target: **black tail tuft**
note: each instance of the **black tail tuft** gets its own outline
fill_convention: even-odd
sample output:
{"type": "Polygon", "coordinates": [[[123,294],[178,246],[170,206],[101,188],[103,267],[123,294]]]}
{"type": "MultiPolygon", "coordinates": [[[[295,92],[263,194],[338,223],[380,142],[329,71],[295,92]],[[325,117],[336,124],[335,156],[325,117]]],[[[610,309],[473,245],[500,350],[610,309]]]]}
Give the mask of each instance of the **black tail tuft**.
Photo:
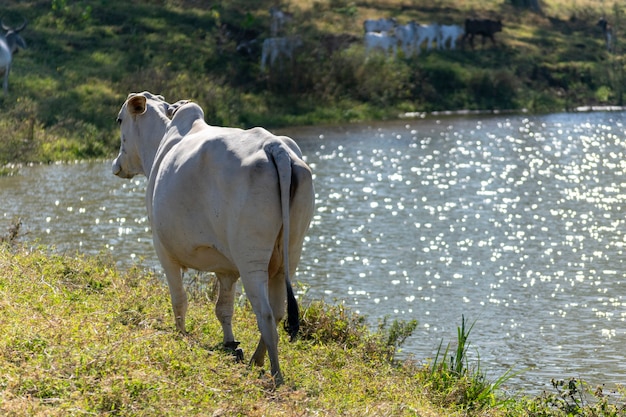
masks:
{"type": "Polygon", "coordinates": [[[286,282],[287,292],[287,319],[284,324],[285,329],[290,336],[291,342],[295,341],[297,337],[299,330],[299,308],[290,282],[288,281],[286,282]]]}

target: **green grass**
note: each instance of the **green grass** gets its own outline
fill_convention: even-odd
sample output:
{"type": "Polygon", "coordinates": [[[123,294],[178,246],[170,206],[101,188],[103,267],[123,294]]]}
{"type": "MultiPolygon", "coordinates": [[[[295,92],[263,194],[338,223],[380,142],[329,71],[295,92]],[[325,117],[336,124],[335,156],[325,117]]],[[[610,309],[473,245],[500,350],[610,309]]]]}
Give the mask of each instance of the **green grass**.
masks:
{"type": "MultiPolygon", "coordinates": [[[[395,354],[418,323],[382,320],[377,330],[368,329],[363,318],[338,305],[301,301],[301,337],[291,344],[286,334],[281,332],[279,351],[286,384],[276,389],[266,370],[240,363],[220,347],[221,328],[213,313],[213,286],[189,281],[188,335],[182,336],[175,330],[167,288],[157,277],[139,267],[120,272],[106,256],[89,257],[52,254],[45,250],[22,247],[13,237],[0,244],[0,379],[0,414],[8,416],[213,416],[511,416],[625,416],[621,394],[609,396],[592,391],[582,381],[554,382],[554,392],[531,398],[507,394],[500,389],[510,373],[488,382],[482,369],[468,358],[469,336],[474,324],[467,329],[463,318],[456,341],[433,359],[395,361],[395,354]]],[[[247,303],[236,305],[235,331],[248,358],[258,339],[256,320],[247,303]]]]}
{"type": "MultiPolygon", "coordinates": [[[[285,335],[281,335],[280,352],[287,383],[274,392],[272,380],[259,369],[236,363],[233,357],[220,349],[221,331],[214,312],[209,290],[192,289],[188,325],[189,335],[184,337],[175,332],[167,288],[153,276],[137,269],[119,273],[108,259],[63,256],[6,246],[0,248],[0,309],[3,319],[0,323],[0,412],[4,415],[173,415],[275,415],[299,415],[317,412],[326,415],[373,415],[375,410],[394,415],[411,415],[410,409],[436,410],[417,389],[418,382],[411,368],[398,365],[388,360],[389,344],[368,333],[361,321],[335,309],[313,304],[303,309],[303,337],[291,345],[285,335]],[[321,316],[332,317],[330,323],[321,316]],[[331,327],[331,335],[324,332],[331,327]]],[[[247,305],[236,309],[235,331],[249,355],[259,337],[254,316],[247,305]]]]}
{"type": "Polygon", "coordinates": [[[256,125],[270,127],[396,118],[403,112],[468,109],[527,109],[534,112],[557,111],[593,104],[623,104],[624,67],[620,42],[616,54],[607,54],[596,22],[602,14],[610,19],[619,39],[623,22],[623,5],[618,2],[550,0],[543,2],[544,15],[513,7],[510,1],[498,0],[457,2],[440,0],[426,6],[419,2],[323,0],[282,2],[296,17],[286,32],[301,35],[305,45],[292,63],[260,72],[258,55],[251,60],[236,53],[236,41],[221,28],[226,24],[238,31],[256,30],[261,40],[270,36],[268,8],[276,2],[243,0],[210,3],[188,0],[153,1],[91,0],[71,1],[8,0],[2,4],[4,21],[16,24],[27,18],[30,24],[22,33],[30,48],[17,54],[11,75],[9,96],[0,98],[4,116],[0,124],[0,163],[110,157],[118,148],[115,115],[128,93],[147,90],[164,95],[170,101],[190,97],[203,107],[208,123],[245,127],[256,125]],[[362,43],[362,20],[369,17],[395,16],[403,23],[410,20],[461,24],[468,15],[503,19],[504,31],[496,35],[498,47],[424,52],[417,58],[389,60],[378,57],[365,58],[362,43]],[[321,39],[340,35],[350,37],[353,41],[332,52],[323,48],[321,39]]]}

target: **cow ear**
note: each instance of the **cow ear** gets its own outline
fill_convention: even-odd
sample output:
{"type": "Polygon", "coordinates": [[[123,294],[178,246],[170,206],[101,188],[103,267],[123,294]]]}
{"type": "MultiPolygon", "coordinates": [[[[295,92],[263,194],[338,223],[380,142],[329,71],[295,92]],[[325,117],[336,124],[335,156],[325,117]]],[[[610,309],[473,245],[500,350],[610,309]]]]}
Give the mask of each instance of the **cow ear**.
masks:
{"type": "Polygon", "coordinates": [[[184,105],[190,102],[190,100],[180,100],[170,105],[169,106],[167,110],[167,114],[169,118],[172,118],[178,109],[184,105]]]}
{"type": "Polygon", "coordinates": [[[145,113],[146,109],[146,97],[140,95],[136,95],[128,99],[128,110],[130,114],[134,116],[139,115],[145,113]]]}

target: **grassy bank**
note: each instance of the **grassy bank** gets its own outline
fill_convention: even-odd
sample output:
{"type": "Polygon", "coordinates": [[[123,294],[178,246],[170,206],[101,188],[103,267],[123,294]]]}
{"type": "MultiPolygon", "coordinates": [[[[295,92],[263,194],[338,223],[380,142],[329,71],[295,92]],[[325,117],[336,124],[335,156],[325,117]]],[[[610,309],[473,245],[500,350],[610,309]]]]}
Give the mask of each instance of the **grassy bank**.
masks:
{"type": "MultiPolygon", "coordinates": [[[[394,353],[414,328],[415,323],[382,323],[377,332],[368,331],[362,319],[339,306],[302,302],[302,330],[298,341],[289,344],[287,334],[281,334],[280,356],[287,383],[277,389],[261,369],[237,363],[232,355],[220,349],[221,329],[213,313],[212,289],[190,285],[189,334],[183,337],[174,330],[167,288],[155,277],[139,268],[119,272],[110,260],[100,257],[75,257],[50,254],[40,249],[30,250],[4,242],[0,248],[0,414],[8,416],[69,416],[73,415],[162,416],[488,416],[625,416],[614,398],[595,396],[577,381],[556,385],[553,393],[534,398],[511,396],[500,389],[508,376],[488,381],[477,365],[466,360],[471,327],[462,322],[457,341],[440,347],[440,355],[430,360],[395,362],[394,353]]],[[[255,317],[246,302],[236,307],[235,331],[248,358],[258,339],[255,317]]]]}
{"type": "Polygon", "coordinates": [[[119,144],[113,120],[128,92],[148,90],[161,94],[171,101],[189,97],[203,106],[209,123],[247,127],[260,124],[267,127],[394,118],[404,112],[465,109],[526,109],[537,112],[568,109],[589,104],[622,105],[624,70],[620,40],[624,6],[620,2],[589,0],[545,0],[542,15],[513,6],[510,0],[438,0],[425,5],[417,1],[386,0],[382,1],[319,0],[314,2],[295,0],[282,2],[283,8],[293,13],[295,19],[282,34],[301,36],[304,44],[292,61],[264,72],[259,69],[259,51],[249,57],[237,53],[237,40],[251,33],[261,41],[270,36],[269,8],[275,1],[244,1],[147,0],[128,2],[121,0],[6,0],[2,12],[5,23],[20,24],[25,17],[30,22],[22,34],[30,48],[17,54],[10,82],[10,95],[0,98],[3,115],[0,124],[0,163],[101,157],[113,154],[119,144]],[[402,24],[410,20],[460,24],[469,16],[503,19],[504,31],[496,35],[498,46],[424,52],[417,57],[391,60],[379,56],[365,59],[362,43],[362,22],[365,18],[396,17],[402,24]],[[606,52],[597,22],[600,15],[609,18],[618,41],[615,55],[606,52]]]}

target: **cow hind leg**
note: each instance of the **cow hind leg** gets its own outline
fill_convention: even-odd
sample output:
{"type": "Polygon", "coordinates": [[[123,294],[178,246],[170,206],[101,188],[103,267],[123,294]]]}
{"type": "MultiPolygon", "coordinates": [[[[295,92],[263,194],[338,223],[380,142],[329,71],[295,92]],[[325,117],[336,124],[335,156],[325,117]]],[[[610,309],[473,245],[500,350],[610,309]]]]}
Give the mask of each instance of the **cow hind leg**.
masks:
{"type": "Polygon", "coordinates": [[[248,298],[256,315],[258,327],[261,334],[261,338],[256,350],[251,359],[251,363],[260,366],[264,365],[265,352],[269,354],[272,375],[275,379],[276,384],[280,385],[283,381],[278,359],[278,334],[273,309],[268,294],[268,271],[259,271],[246,274],[242,272],[242,280],[248,298]]]}
{"type": "MultiPolygon", "coordinates": [[[[285,314],[286,289],[283,271],[280,271],[270,279],[268,289],[269,302],[272,310],[276,327],[283,318],[285,314]]],[[[256,363],[261,363],[262,365],[267,349],[262,336],[252,357],[252,360],[256,363]]]]}

